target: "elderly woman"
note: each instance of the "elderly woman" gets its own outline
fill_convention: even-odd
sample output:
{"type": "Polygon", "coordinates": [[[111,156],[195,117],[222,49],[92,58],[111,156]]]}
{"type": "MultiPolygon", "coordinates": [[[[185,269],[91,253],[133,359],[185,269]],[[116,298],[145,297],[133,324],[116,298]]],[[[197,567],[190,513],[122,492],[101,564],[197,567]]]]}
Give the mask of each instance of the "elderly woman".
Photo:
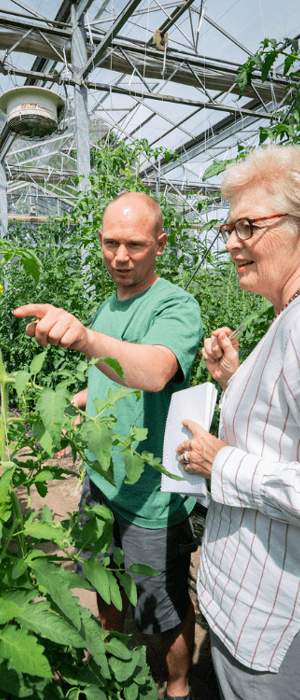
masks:
{"type": "Polygon", "coordinates": [[[192,437],[177,448],[186,470],[210,479],[211,494],[198,583],[199,603],[209,625],[213,658],[222,700],[295,700],[300,698],[300,379],[300,146],[268,146],[251,153],[246,159],[226,171],[223,192],[230,205],[229,221],[219,228],[235,266],[242,289],[260,294],[272,302],[276,316],[268,331],[248,358],[239,366],[237,349],[230,340],[230,329],[218,329],[205,342],[203,354],[210,372],[225,390],[222,401],[220,439],[215,438],[193,422],[185,421],[192,437]]]}

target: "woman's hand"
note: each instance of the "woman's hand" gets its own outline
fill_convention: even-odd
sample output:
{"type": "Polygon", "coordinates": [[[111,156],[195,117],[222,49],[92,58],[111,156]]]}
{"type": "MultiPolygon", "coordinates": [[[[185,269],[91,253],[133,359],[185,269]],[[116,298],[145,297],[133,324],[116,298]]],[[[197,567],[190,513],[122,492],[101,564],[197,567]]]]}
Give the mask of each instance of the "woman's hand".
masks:
{"type": "Polygon", "coordinates": [[[238,352],[239,344],[236,338],[231,339],[230,336],[232,332],[230,328],[225,327],[214,330],[210,338],[205,339],[202,351],[202,355],[205,361],[207,369],[213,378],[225,389],[229,380],[239,366],[239,354],[238,352]]]}
{"type": "Polygon", "coordinates": [[[198,474],[206,478],[210,478],[212,468],[212,464],[219,450],[226,446],[226,443],[210,434],[194,421],[190,420],[186,420],[181,424],[189,430],[191,434],[191,438],[185,441],[178,446],[177,451],[178,459],[181,463],[184,469],[189,473],[193,473],[198,474]]]}

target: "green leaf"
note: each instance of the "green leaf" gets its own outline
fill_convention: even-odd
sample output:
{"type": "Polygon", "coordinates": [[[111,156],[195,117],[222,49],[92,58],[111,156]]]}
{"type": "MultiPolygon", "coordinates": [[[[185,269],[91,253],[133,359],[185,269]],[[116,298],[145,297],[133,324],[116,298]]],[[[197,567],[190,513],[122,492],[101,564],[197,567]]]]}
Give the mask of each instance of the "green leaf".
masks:
{"type": "Polygon", "coordinates": [[[101,361],[113,369],[116,374],[121,378],[125,375],[122,368],[119,362],[114,358],[108,357],[103,357],[105,358],[101,358],[101,361]]]}
{"type": "Polygon", "coordinates": [[[23,559],[18,559],[16,563],[14,565],[11,571],[11,575],[13,580],[16,580],[22,576],[25,572],[27,568],[27,562],[23,559]]]}
{"type": "Polygon", "coordinates": [[[52,456],[54,451],[54,446],[52,438],[50,434],[47,430],[44,430],[44,431],[40,437],[39,441],[41,446],[46,453],[50,456],[52,456]]]}
{"type": "Polygon", "coordinates": [[[125,471],[126,472],[125,483],[129,484],[133,484],[137,482],[144,470],[144,460],[141,455],[132,453],[129,449],[123,451],[125,471]]]}
{"type": "Polygon", "coordinates": [[[158,576],[160,572],[151,567],[151,566],[143,564],[133,564],[128,567],[128,571],[132,573],[148,576],[158,576]]]}
{"type": "Polygon", "coordinates": [[[26,272],[36,281],[37,283],[40,277],[42,267],[40,262],[36,255],[32,252],[26,250],[20,255],[21,261],[26,272]]]}
{"type": "Polygon", "coordinates": [[[12,505],[10,496],[12,488],[12,481],[15,469],[13,468],[7,468],[4,472],[0,478],[0,520],[4,522],[8,521],[11,515],[12,505]]]}
{"type": "Polygon", "coordinates": [[[111,639],[106,642],[106,651],[118,658],[124,660],[131,660],[131,652],[123,642],[119,639],[115,637],[111,637],[111,639]]]}
{"type": "Polygon", "coordinates": [[[134,580],[130,575],[125,572],[126,573],[119,574],[119,580],[122,587],[123,587],[128,599],[131,604],[135,607],[137,603],[137,591],[136,584],[134,580]]]}
{"type": "Polygon", "coordinates": [[[23,265],[24,269],[29,275],[33,277],[36,283],[39,279],[42,267],[41,263],[36,255],[31,251],[25,248],[22,248],[9,243],[6,241],[0,240],[0,251],[4,256],[7,261],[13,257],[18,257],[23,265]]]}
{"type": "Polygon", "coordinates": [[[106,693],[96,686],[89,686],[85,688],[84,692],[87,700],[107,700],[107,696],[106,693]]]}
{"type": "Polygon", "coordinates": [[[20,612],[15,615],[16,619],[25,627],[33,631],[37,634],[54,642],[59,645],[70,646],[77,648],[84,648],[85,642],[79,632],[60,615],[56,612],[51,610],[47,602],[38,602],[33,604],[27,604],[20,612]]]}
{"type": "Polygon", "coordinates": [[[91,668],[90,663],[86,664],[86,663],[74,666],[72,663],[72,659],[64,660],[63,668],[60,669],[63,679],[67,681],[69,685],[78,686],[82,685],[84,686],[89,685],[93,685],[95,682],[95,669],[91,668]]]}
{"type": "Polygon", "coordinates": [[[111,598],[109,578],[107,569],[101,565],[101,564],[98,560],[90,558],[83,563],[83,570],[86,577],[97,591],[98,593],[109,606],[111,602],[111,598]]]}
{"type": "Polygon", "coordinates": [[[133,682],[130,686],[126,687],[125,685],[124,690],[124,694],[125,700],[135,700],[138,698],[139,692],[139,686],[135,683],[133,682]]]}
{"type": "Polygon", "coordinates": [[[48,661],[44,655],[44,648],[38,642],[35,636],[29,634],[24,630],[18,629],[14,626],[9,626],[0,631],[0,657],[4,658],[9,660],[11,666],[18,672],[46,678],[51,678],[52,674],[50,666],[48,661]]]}
{"type": "Polygon", "coordinates": [[[14,385],[19,399],[20,399],[30,379],[30,373],[24,370],[21,370],[14,373],[15,383],[14,385]]]}
{"type": "Polygon", "coordinates": [[[123,607],[123,604],[121,595],[118,583],[113,573],[109,570],[107,570],[107,575],[108,573],[110,591],[111,599],[111,603],[115,606],[117,610],[121,611],[123,607]]]}
{"type": "Polygon", "coordinates": [[[79,631],[81,626],[80,615],[80,607],[78,601],[65,586],[65,574],[64,570],[42,559],[35,559],[34,561],[30,561],[29,566],[33,571],[37,579],[38,584],[46,591],[55,604],[64,614],[79,631]]]}
{"type": "Polygon", "coordinates": [[[28,679],[24,682],[22,675],[17,673],[15,670],[7,668],[7,663],[5,662],[0,665],[0,686],[1,690],[5,691],[5,695],[0,697],[4,697],[7,698],[8,694],[14,698],[28,698],[28,697],[32,698],[32,687],[28,687],[28,679]]]}
{"type": "Polygon", "coordinates": [[[113,369],[114,372],[121,378],[123,377],[124,373],[122,368],[118,361],[114,358],[108,357],[100,357],[98,358],[94,358],[88,363],[92,366],[100,364],[105,364],[113,369]]]}
{"type": "Polygon", "coordinates": [[[109,469],[111,461],[112,437],[112,432],[104,423],[96,420],[89,420],[83,424],[81,431],[83,438],[87,443],[89,449],[100,465],[103,471],[107,471],[109,469]]]}
{"type": "Polygon", "coordinates": [[[224,171],[229,164],[234,162],[233,158],[232,160],[225,160],[215,161],[207,167],[202,176],[202,180],[205,181],[210,178],[218,175],[224,171]]]}
{"type": "Polygon", "coordinates": [[[112,405],[122,399],[132,395],[134,392],[130,389],[127,387],[120,386],[120,387],[112,389],[112,388],[107,391],[107,401],[112,405]]]}
{"type": "Polygon", "coordinates": [[[80,695],[82,694],[80,688],[74,688],[70,690],[69,690],[66,696],[67,699],[70,700],[80,700],[80,695]]]}
{"type": "Polygon", "coordinates": [[[162,474],[164,474],[178,481],[183,480],[183,477],[177,476],[168,471],[165,467],[163,467],[161,463],[159,458],[155,457],[154,456],[153,454],[146,451],[144,451],[140,453],[140,454],[144,461],[152,467],[157,471],[162,474]]]}
{"type": "Polygon", "coordinates": [[[47,350],[46,350],[34,356],[34,357],[30,365],[30,375],[36,376],[41,370],[43,366],[47,354],[47,350]]]}
{"type": "Polygon", "coordinates": [[[86,608],[81,608],[80,612],[81,618],[81,628],[80,632],[85,642],[86,647],[93,657],[95,661],[100,667],[102,676],[106,679],[110,679],[111,675],[108,664],[105,652],[105,648],[103,639],[106,634],[97,622],[86,608]]]}
{"type": "Polygon", "coordinates": [[[12,590],[1,595],[0,600],[0,623],[2,626],[17,616],[17,614],[25,608],[34,595],[32,591],[28,592],[28,591],[19,590],[15,591],[12,590]]]}
{"type": "Polygon", "coordinates": [[[49,524],[36,520],[29,523],[26,522],[24,526],[24,534],[35,539],[42,540],[49,540],[57,544],[58,546],[63,547],[66,536],[66,534],[62,527],[58,524],[49,524]]]}
{"type": "Polygon", "coordinates": [[[118,682],[122,683],[132,677],[137,666],[137,662],[134,653],[130,661],[123,661],[112,656],[109,660],[109,665],[113,672],[118,682]]]}
{"type": "Polygon", "coordinates": [[[64,415],[64,411],[66,406],[67,400],[66,396],[63,392],[50,389],[44,389],[37,402],[36,407],[42,419],[45,429],[49,432],[51,437],[56,441],[60,437],[64,415]]]}
{"type": "Polygon", "coordinates": [[[149,432],[147,428],[139,427],[135,426],[131,428],[130,435],[135,441],[140,442],[144,441],[147,437],[149,432]]]}
{"type": "Polygon", "coordinates": [[[284,70],[283,72],[286,76],[294,62],[298,60],[299,60],[299,58],[297,54],[291,54],[287,56],[286,57],[284,61],[284,70]]]}
{"type": "Polygon", "coordinates": [[[278,54],[276,50],[274,50],[267,53],[262,63],[261,68],[261,76],[263,81],[267,79],[269,74],[269,72],[274,63],[276,59],[278,54]]]}

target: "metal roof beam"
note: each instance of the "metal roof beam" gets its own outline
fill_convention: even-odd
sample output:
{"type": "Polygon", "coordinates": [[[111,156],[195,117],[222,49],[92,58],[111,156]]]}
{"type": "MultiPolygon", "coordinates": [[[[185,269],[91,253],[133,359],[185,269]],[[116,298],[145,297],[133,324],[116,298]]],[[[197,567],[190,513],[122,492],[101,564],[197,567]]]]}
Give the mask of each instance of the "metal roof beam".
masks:
{"type": "Polygon", "coordinates": [[[31,22],[29,19],[11,19],[8,12],[8,16],[1,16],[0,21],[1,26],[3,26],[14,29],[19,29],[24,31],[24,29],[39,30],[43,32],[44,34],[54,36],[70,39],[72,35],[72,30],[66,27],[62,28],[57,26],[52,27],[47,25],[46,21],[36,20],[34,17],[31,22]]]}
{"type": "Polygon", "coordinates": [[[184,0],[184,2],[177,6],[166,20],[160,26],[158,30],[161,36],[163,37],[176,22],[182,15],[191,5],[195,0],[184,0]]]}
{"type": "Polygon", "coordinates": [[[222,27],[219,25],[213,20],[205,14],[204,15],[203,19],[212,26],[225,36],[228,39],[246,53],[250,56],[253,56],[253,53],[243,44],[236,39],[222,27]]]}
{"type": "MultiPolygon", "coordinates": [[[[254,111],[251,117],[251,109],[260,110],[258,103],[253,100],[247,103],[249,114],[245,117],[237,118],[231,115],[219,121],[213,128],[214,133],[212,134],[212,129],[205,130],[177,148],[176,151],[178,157],[173,161],[167,163],[161,162],[160,167],[160,171],[162,176],[196,157],[202,153],[207,151],[228,138],[256,122],[257,116],[253,115],[258,113],[254,111]]],[[[151,165],[140,174],[144,177],[149,175],[154,171],[151,165]]]]}
{"type": "MultiPolygon", "coordinates": [[[[246,108],[241,108],[237,109],[231,106],[215,101],[194,100],[161,93],[146,94],[140,90],[120,87],[115,85],[107,85],[107,83],[103,83],[87,81],[85,84],[88,89],[101,91],[111,93],[121,94],[134,97],[139,97],[143,99],[186,105],[197,107],[203,107],[216,111],[229,112],[238,116],[243,115],[247,115],[261,119],[272,119],[272,115],[266,112],[254,112],[246,108]]],[[[44,79],[55,82],[59,84],[63,84],[76,85],[75,80],[68,78],[63,78],[60,76],[48,75],[44,75],[44,79]]],[[[26,76],[31,75],[38,79],[42,78],[42,74],[14,67],[14,71],[15,75],[19,75],[26,76]]],[[[11,68],[4,65],[0,65],[0,72],[6,74],[11,73],[11,68]]]]}
{"type": "MultiPolygon", "coordinates": [[[[163,53],[152,46],[119,38],[112,40],[113,51],[108,56],[104,55],[101,61],[101,67],[127,74],[131,74],[134,67],[141,73],[144,79],[152,78],[161,80],[163,64],[164,66],[164,78],[170,81],[198,87],[199,81],[203,81],[207,89],[226,91],[230,89],[235,93],[239,92],[237,84],[237,72],[240,65],[203,57],[192,53],[167,49],[165,65],[163,53]],[[130,60],[130,66],[124,55],[124,51],[130,60]]],[[[21,51],[25,52],[43,55],[57,62],[57,51],[64,50],[68,61],[70,57],[70,47],[69,40],[71,35],[69,30],[46,29],[43,33],[50,43],[46,44],[42,38],[39,29],[25,22],[24,28],[30,28],[31,32],[29,36],[23,37],[23,29],[15,27],[13,32],[0,32],[0,48],[12,48],[17,40],[22,39],[21,51]]],[[[262,82],[257,73],[257,79],[253,78],[253,87],[249,86],[245,91],[245,96],[254,97],[255,89],[259,89],[262,99],[268,101],[272,98],[270,84],[274,89],[277,100],[281,99],[290,82],[283,77],[276,77],[269,81],[262,82]]],[[[33,70],[32,76],[27,78],[26,84],[33,84],[40,79],[44,84],[46,79],[52,82],[53,76],[43,72],[41,78],[35,78],[33,74],[41,72],[33,70]]],[[[103,44],[95,35],[95,44],[99,44],[96,54],[103,44]]],[[[91,57],[84,70],[88,73],[88,67],[91,57]]]]}
{"type": "MultiPolygon", "coordinates": [[[[71,22],[71,9],[73,2],[72,0],[63,0],[63,1],[55,17],[55,21],[64,22],[71,22]]],[[[41,72],[48,69],[48,60],[44,58],[37,57],[33,63],[31,68],[33,72],[41,72]]],[[[78,22],[80,21],[84,14],[90,6],[93,0],[80,0],[76,13],[78,22]]],[[[28,77],[25,82],[26,85],[32,85],[36,82],[33,78],[28,77]]]]}
{"type": "Polygon", "coordinates": [[[135,9],[140,4],[141,0],[129,0],[125,7],[119,15],[98,46],[94,53],[89,59],[85,67],[82,72],[82,77],[85,78],[90,71],[92,69],[97,66],[109,46],[111,46],[113,39],[124,25],[135,9]]]}

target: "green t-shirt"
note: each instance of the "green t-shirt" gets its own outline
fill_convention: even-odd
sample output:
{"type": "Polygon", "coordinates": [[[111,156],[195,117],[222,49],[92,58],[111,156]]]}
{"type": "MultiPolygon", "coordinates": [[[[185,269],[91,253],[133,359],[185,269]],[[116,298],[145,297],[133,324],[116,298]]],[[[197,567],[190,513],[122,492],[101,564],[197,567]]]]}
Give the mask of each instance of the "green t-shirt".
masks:
{"type": "MultiPolygon", "coordinates": [[[[132,391],[115,404],[115,414],[117,419],[115,430],[122,435],[127,435],[131,426],[147,427],[149,436],[138,445],[138,451],[146,450],[161,459],[166,418],[172,392],[188,387],[190,376],[190,370],[201,338],[202,330],[199,305],[192,296],[180,288],[161,278],[139,294],[126,300],[120,300],[114,295],[108,298],[100,308],[92,325],[93,329],[118,339],[136,343],[165,346],[174,353],[178,361],[180,368],[176,375],[161,392],[141,392],[141,398],[137,399],[132,391]]],[[[108,500],[112,509],[124,519],[142,527],[154,529],[181,522],[191,512],[196,499],[176,494],[161,493],[160,488],[160,474],[147,464],[139,480],[133,485],[124,484],[124,467],[120,449],[113,448],[113,458],[115,481],[115,487],[87,465],[87,470],[90,477],[108,500]]],[[[109,388],[118,388],[118,384],[107,377],[95,367],[89,369],[87,411],[88,415],[96,415],[94,403],[95,399],[104,398],[109,388]]]]}

